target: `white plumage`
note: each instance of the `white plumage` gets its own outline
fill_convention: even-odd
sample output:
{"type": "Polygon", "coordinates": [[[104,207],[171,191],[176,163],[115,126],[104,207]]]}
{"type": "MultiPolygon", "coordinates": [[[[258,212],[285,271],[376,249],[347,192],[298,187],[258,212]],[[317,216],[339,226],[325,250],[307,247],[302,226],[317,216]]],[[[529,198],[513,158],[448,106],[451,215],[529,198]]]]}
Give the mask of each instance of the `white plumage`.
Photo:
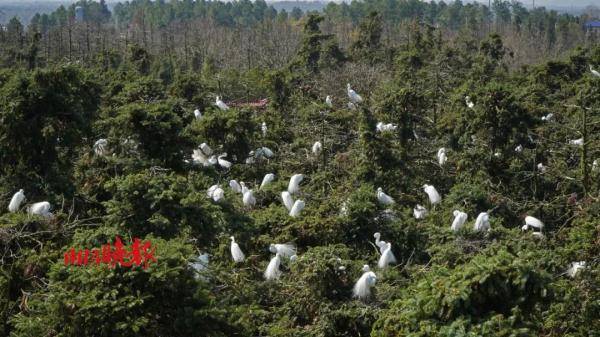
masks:
{"type": "Polygon", "coordinates": [[[209,254],[205,253],[199,255],[194,262],[190,264],[191,267],[198,272],[202,272],[208,268],[209,260],[209,254]]]}
{"type": "Polygon", "coordinates": [[[221,99],[218,95],[216,98],[215,104],[219,109],[224,110],[228,110],[229,108],[221,99]]]}
{"type": "Polygon", "coordinates": [[[242,189],[240,184],[235,180],[230,180],[229,185],[232,190],[237,193],[242,193],[242,189]]]}
{"type": "Polygon", "coordinates": [[[320,141],[318,141],[314,143],[312,147],[312,153],[316,156],[317,156],[321,153],[322,149],[322,145],[320,141]]]}
{"type": "Polygon", "coordinates": [[[589,65],[589,68],[592,74],[596,77],[600,78],[600,72],[597,71],[593,69],[592,65],[589,65]]]}
{"type": "Polygon", "coordinates": [[[255,157],[258,158],[262,157],[271,158],[274,156],[274,152],[270,149],[267,147],[261,147],[255,151],[255,157]]]}
{"type": "Polygon", "coordinates": [[[599,167],[600,167],[600,165],[597,159],[593,161],[592,166],[592,172],[594,172],[598,171],[599,167]]]}
{"type": "Polygon", "coordinates": [[[537,166],[538,171],[541,173],[545,173],[547,168],[542,163],[538,163],[537,166]]]}
{"type": "Polygon", "coordinates": [[[330,96],[328,95],[325,100],[325,104],[330,108],[332,107],[332,100],[330,96]]]}
{"type": "Polygon", "coordinates": [[[239,263],[244,261],[245,257],[244,253],[242,251],[239,246],[235,241],[234,235],[229,238],[231,239],[231,243],[230,248],[232,257],[234,261],[234,262],[239,263]]]}
{"type": "Polygon", "coordinates": [[[361,96],[359,95],[352,89],[350,84],[348,82],[347,87],[347,93],[349,98],[352,103],[361,103],[363,100],[361,96]]]}
{"type": "Polygon", "coordinates": [[[305,202],[302,200],[296,200],[293,205],[289,213],[290,216],[293,217],[297,217],[304,208],[305,206],[305,202]]]}
{"type": "Polygon", "coordinates": [[[260,189],[261,189],[266,186],[273,181],[274,181],[275,177],[276,176],[272,173],[269,173],[264,176],[264,177],[259,188],[260,189]]]}
{"type": "Polygon", "coordinates": [[[585,269],[586,265],[586,262],[584,261],[580,261],[576,262],[572,262],[568,270],[567,271],[567,275],[572,278],[574,278],[581,270],[585,269]]]}
{"type": "Polygon", "coordinates": [[[380,186],[377,190],[377,198],[380,203],[386,206],[391,205],[395,203],[394,199],[388,195],[384,193],[381,187],[380,186]]]}
{"type": "Polygon", "coordinates": [[[99,139],[94,143],[93,148],[94,151],[97,156],[102,156],[106,155],[108,151],[107,150],[108,141],[105,139],[99,139]]]}
{"type": "Polygon", "coordinates": [[[216,184],[211,186],[207,189],[207,198],[212,198],[214,193],[217,188],[219,188],[219,185],[216,184]]]}
{"type": "Polygon", "coordinates": [[[427,209],[424,206],[417,204],[415,208],[413,210],[413,214],[416,220],[417,219],[424,219],[428,213],[427,209]]]}
{"type": "Polygon", "coordinates": [[[532,216],[526,216],[524,220],[525,221],[525,225],[523,225],[521,229],[525,231],[526,229],[527,231],[530,227],[537,228],[541,233],[544,227],[544,223],[540,220],[532,216]]]}
{"type": "Polygon", "coordinates": [[[474,108],[474,103],[471,101],[470,96],[466,96],[465,98],[465,102],[468,108],[474,108]]]}
{"type": "Polygon", "coordinates": [[[569,145],[579,146],[583,146],[584,144],[584,139],[582,138],[578,138],[580,139],[569,140],[569,145]]]}
{"type": "Polygon", "coordinates": [[[270,244],[269,249],[271,253],[278,254],[282,257],[286,258],[290,258],[295,255],[296,255],[296,248],[293,244],[287,243],[285,244],[270,244]]]}
{"type": "Polygon", "coordinates": [[[357,108],[355,104],[351,102],[348,102],[347,105],[348,109],[353,111],[357,110],[357,108]]]}
{"type": "Polygon", "coordinates": [[[458,210],[453,210],[454,219],[451,226],[451,230],[455,232],[459,230],[465,223],[468,217],[468,215],[467,214],[463,212],[458,210]]]}
{"type": "Polygon", "coordinates": [[[217,159],[216,155],[215,155],[208,157],[208,162],[210,166],[213,166],[217,164],[218,163],[218,159],[217,159]]]}
{"type": "Polygon", "coordinates": [[[434,186],[426,184],[424,185],[423,186],[424,192],[428,195],[430,203],[433,205],[437,204],[441,202],[441,197],[437,190],[436,190],[434,186]]]}
{"type": "Polygon", "coordinates": [[[243,204],[247,207],[251,207],[255,206],[256,202],[256,200],[253,194],[253,191],[251,190],[247,190],[243,195],[243,204]]]}
{"type": "Polygon", "coordinates": [[[199,109],[195,109],[194,112],[193,112],[196,119],[200,119],[202,116],[202,115],[199,109]]]}
{"type": "Polygon", "coordinates": [[[264,273],[264,276],[267,281],[270,281],[275,280],[279,278],[281,274],[281,272],[279,268],[281,263],[281,259],[279,254],[277,253],[270,261],[264,273]]]}
{"type": "Polygon", "coordinates": [[[266,137],[268,129],[266,123],[267,122],[262,122],[261,127],[261,129],[263,137],[266,137]]]}
{"type": "Polygon", "coordinates": [[[391,244],[392,243],[389,242],[385,243],[384,250],[381,255],[378,262],[378,266],[380,269],[384,269],[390,264],[394,264],[397,262],[395,257],[391,249],[391,244]]]}
{"type": "Polygon", "coordinates": [[[241,189],[241,193],[244,194],[249,190],[247,186],[246,186],[244,182],[240,182],[241,189]]]}
{"type": "Polygon", "coordinates": [[[520,153],[523,151],[523,146],[519,144],[515,149],[515,152],[520,153]]]}
{"type": "Polygon", "coordinates": [[[232,163],[224,159],[223,158],[227,156],[227,153],[222,153],[224,154],[219,155],[217,159],[218,164],[222,167],[226,169],[229,169],[232,165],[232,163]]]}
{"type": "Polygon", "coordinates": [[[291,195],[288,191],[284,191],[282,192],[281,193],[282,201],[284,205],[288,210],[290,212],[294,204],[294,200],[292,199],[291,195]]]}
{"type": "Polygon", "coordinates": [[[304,179],[304,175],[302,174],[294,174],[290,179],[288,186],[288,191],[291,195],[292,194],[299,192],[299,186],[300,182],[304,179]]]}
{"type": "Polygon", "coordinates": [[[378,248],[380,252],[382,255],[386,247],[386,242],[382,240],[380,240],[381,235],[379,232],[375,232],[377,233],[374,233],[375,243],[378,248]]]}
{"type": "Polygon", "coordinates": [[[473,230],[477,231],[488,231],[491,229],[489,220],[489,216],[487,212],[483,212],[478,215],[478,216],[475,222],[473,230]]]}
{"type": "Polygon", "coordinates": [[[442,166],[447,162],[446,149],[443,147],[439,149],[437,153],[438,164],[441,166],[442,166]]]}
{"type": "Polygon", "coordinates": [[[18,211],[22,203],[25,199],[24,191],[25,190],[21,189],[13,195],[9,204],[8,208],[9,212],[14,213],[18,211]]]}
{"type": "Polygon", "coordinates": [[[53,215],[50,211],[51,207],[50,203],[46,201],[41,202],[35,203],[29,206],[28,213],[31,215],[39,215],[48,218],[52,217],[53,215]]]}
{"type": "Polygon", "coordinates": [[[213,153],[213,151],[211,147],[206,143],[202,143],[199,147],[206,156],[211,156],[213,153]]]}
{"type": "Polygon", "coordinates": [[[193,152],[192,156],[192,160],[193,164],[198,165],[202,165],[206,167],[211,165],[208,160],[208,159],[204,153],[199,149],[194,149],[193,152]]]}
{"type": "Polygon", "coordinates": [[[385,124],[382,122],[378,122],[376,126],[376,131],[381,132],[395,131],[397,129],[397,125],[395,125],[391,123],[385,124]]]}
{"type": "Polygon", "coordinates": [[[221,187],[217,187],[214,191],[212,197],[212,198],[215,202],[219,202],[220,200],[224,198],[224,191],[221,187]]]}
{"type": "Polygon", "coordinates": [[[371,271],[368,265],[363,265],[363,273],[359,279],[358,279],[353,288],[353,297],[361,300],[365,300],[369,298],[371,294],[371,289],[376,283],[377,278],[375,273],[371,271]]]}
{"type": "Polygon", "coordinates": [[[549,113],[546,115],[541,117],[541,120],[544,121],[549,121],[553,119],[554,114],[553,113],[549,113]]]}

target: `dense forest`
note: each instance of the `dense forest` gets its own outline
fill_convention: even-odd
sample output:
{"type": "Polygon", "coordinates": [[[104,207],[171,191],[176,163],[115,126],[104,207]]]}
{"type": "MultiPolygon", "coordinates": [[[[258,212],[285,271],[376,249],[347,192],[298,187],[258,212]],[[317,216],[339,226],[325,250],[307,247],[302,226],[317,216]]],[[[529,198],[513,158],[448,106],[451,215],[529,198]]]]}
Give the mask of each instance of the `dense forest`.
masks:
{"type": "Polygon", "coordinates": [[[0,32],[0,336],[600,336],[600,32],[583,28],[592,15],[574,16],[541,9],[528,10],[517,2],[494,0],[491,5],[399,0],[371,0],[329,4],[322,12],[278,11],[263,1],[130,1],[117,4],[111,13],[104,2],[85,1],[34,17],[27,25],[14,18],[0,32]],[[83,9],[83,19],[74,19],[77,5],[83,9]]]}

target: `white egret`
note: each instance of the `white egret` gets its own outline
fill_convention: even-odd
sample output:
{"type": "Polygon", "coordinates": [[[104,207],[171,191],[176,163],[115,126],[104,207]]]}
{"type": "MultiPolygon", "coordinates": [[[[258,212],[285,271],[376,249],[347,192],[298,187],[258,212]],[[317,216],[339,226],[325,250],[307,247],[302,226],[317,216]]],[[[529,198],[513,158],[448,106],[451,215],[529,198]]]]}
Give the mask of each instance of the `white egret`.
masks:
{"type": "Polygon", "coordinates": [[[249,190],[247,186],[246,186],[244,182],[240,182],[241,189],[241,193],[244,194],[249,190]]]}
{"type": "Polygon", "coordinates": [[[594,172],[598,171],[598,170],[600,166],[598,159],[597,159],[593,161],[592,166],[592,172],[594,172]]]}
{"type": "Polygon", "coordinates": [[[438,150],[437,155],[438,162],[440,166],[443,166],[447,160],[446,151],[447,150],[443,147],[438,150]]]}
{"type": "Polygon", "coordinates": [[[302,200],[296,200],[293,205],[289,213],[290,216],[293,217],[297,217],[304,208],[305,206],[305,202],[302,200]]]}
{"type": "Polygon", "coordinates": [[[290,243],[285,243],[287,244],[270,244],[269,249],[270,252],[274,254],[278,254],[282,257],[285,258],[290,258],[295,255],[297,254],[296,248],[294,245],[290,243]]]}
{"type": "Polygon", "coordinates": [[[212,199],[216,202],[218,202],[222,199],[224,198],[224,191],[219,185],[214,191],[212,195],[212,199]]]}
{"type": "Polygon", "coordinates": [[[382,240],[380,240],[381,235],[379,232],[376,232],[375,234],[374,232],[375,244],[379,249],[381,255],[384,251],[386,247],[386,242],[382,240]]]}
{"type": "Polygon", "coordinates": [[[201,119],[202,115],[199,109],[195,109],[194,112],[193,112],[196,119],[201,119]]]}
{"type": "Polygon", "coordinates": [[[581,270],[585,269],[586,265],[586,262],[584,261],[579,261],[577,262],[572,262],[569,268],[566,272],[569,277],[574,278],[581,270]]]}
{"type": "Polygon", "coordinates": [[[222,158],[227,157],[227,153],[223,153],[217,157],[217,161],[220,166],[226,169],[229,169],[232,165],[232,163],[231,162],[224,159],[222,158]]]}
{"type": "Polygon", "coordinates": [[[525,225],[523,225],[521,229],[524,231],[529,229],[530,227],[538,229],[541,233],[542,232],[544,227],[544,223],[540,220],[534,217],[530,216],[526,216],[524,220],[525,221],[525,225]]]}
{"type": "Polygon", "coordinates": [[[294,204],[294,200],[292,199],[291,195],[288,191],[285,191],[281,192],[282,201],[284,205],[288,210],[289,211],[291,211],[294,204]]]}
{"type": "Polygon", "coordinates": [[[592,74],[597,77],[600,78],[600,72],[597,71],[593,69],[592,65],[589,65],[589,68],[592,74]]]}
{"type": "Polygon", "coordinates": [[[330,96],[328,95],[325,100],[325,104],[330,108],[332,108],[332,100],[330,96]]]}
{"type": "Polygon", "coordinates": [[[478,215],[474,225],[474,230],[477,231],[488,231],[491,229],[490,226],[489,217],[488,213],[484,212],[483,212],[478,215]]]}
{"type": "Polygon", "coordinates": [[[229,108],[221,99],[221,97],[217,96],[216,99],[215,104],[219,109],[224,110],[228,110],[229,108]]]}
{"type": "Polygon", "coordinates": [[[207,198],[213,198],[213,195],[216,189],[219,188],[219,185],[216,184],[211,186],[207,189],[207,198]]]}
{"type": "Polygon", "coordinates": [[[46,201],[42,201],[44,202],[38,202],[33,204],[29,206],[28,211],[29,215],[38,215],[42,216],[46,218],[50,218],[54,216],[53,215],[50,211],[51,207],[50,203],[46,201]]]}
{"type": "Polygon", "coordinates": [[[13,195],[9,204],[8,208],[9,212],[14,213],[18,211],[22,203],[25,199],[24,191],[25,190],[21,189],[13,195]]]}
{"type": "Polygon", "coordinates": [[[216,155],[215,155],[208,157],[208,162],[210,166],[213,166],[217,164],[218,163],[218,159],[216,155]]]}
{"type": "Polygon", "coordinates": [[[320,141],[318,141],[314,143],[312,147],[312,152],[315,156],[319,156],[322,150],[322,145],[320,141]]]}
{"type": "Polygon", "coordinates": [[[520,143],[515,149],[515,152],[520,153],[523,151],[523,147],[520,143]]]}
{"type": "Polygon", "coordinates": [[[254,164],[255,162],[255,152],[250,150],[248,158],[246,158],[245,163],[249,165],[254,164]]]}
{"type": "Polygon", "coordinates": [[[234,235],[230,237],[231,240],[230,249],[232,257],[234,261],[234,262],[239,263],[244,261],[245,257],[244,253],[242,251],[239,246],[235,241],[234,235]]]}
{"type": "Polygon", "coordinates": [[[453,210],[454,219],[451,226],[451,230],[455,232],[457,232],[465,223],[468,217],[467,213],[457,210],[453,210]]]}
{"type": "Polygon", "coordinates": [[[397,129],[397,125],[391,123],[385,124],[382,122],[378,122],[376,126],[376,131],[383,133],[383,132],[394,131],[397,129]]]}
{"type": "Polygon", "coordinates": [[[470,96],[465,96],[465,102],[468,108],[469,108],[473,109],[474,107],[474,103],[471,101],[470,96]]]}
{"type": "Polygon", "coordinates": [[[495,152],[494,155],[495,157],[499,158],[503,155],[499,152],[495,152]]]}
{"type": "Polygon", "coordinates": [[[294,174],[290,179],[288,186],[288,191],[291,195],[292,194],[299,192],[300,188],[299,186],[300,182],[304,179],[304,175],[302,174],[294,174]]]}
{"type": "Polygon", "coordinates": [[[349,102],[348,101],[347,106],[348,109],[353,111],[357,110],[357,108],[355,104],[351,102],[349,102]]]}
{"type": "Polygon", "coordinates": [[[362,269],[363,273],[359,279],[358,279],[353,288],[353,298],[357,298],[361,300],[365,300],[369,298],[371,294],[371,289],[376,283],[377,278],[375,273],[371,271],[368,265],[364,265],[362,269]]]}
{"type": "Polygon", "coordinates": [[[268,129],[266,123],[267,122],[262,122],[261,127],[261,129],[263,137],[266,137],[268,129]]]}
{"type": "Polygon", "coordinates": [[[264,177],[259,188],[260,189],[261,189],[271,183],[275,179],[275,175],[273,173],[269,173],[264,176],[264,177]]]}
{"type": "Polygon", "coordinates": [[[424,206],[417,204],[415,208],[413,210],[413,214],[416,220],[417,219],[424,219],[428,213],[428,211],[424,206]]]}
{"type": "Polygon", "coordinates": [[[584,144],[584,139],[582,138],[578,138],[580,139],[569,140],[569,145],[579,146],[583,146],[584,144]]]}
{"type": "Polygon", "coordinates": [[[348,210],[347,203],[348,202],[344,201],[341,206],[339,215],[342,216],[347,216],[348,214],[348,210]]]}
{"type": "Polygon", "coordinates": [[[275,280],[279,278],[281,274],[281,272],[279,268],[281,263],[281,259],[279,253],[277,253],[270,261],[264,273],[264,276],[267,281],[270,281],[275,280]]]}
{"type": "Polygon", "coordinates": [[[424,192],[428,195],[430,203],[433,205],[437,204],[441,202],[441,197],[437,190],[436,190],[434,186],[426,184],[422,186],[424,190],[424,192]]]}
{"type": "Polygon", "coordinates": [[[363,100],[361,96],[359,95],[352,89],[350,84],[348,82],[347,87],[347,93],[349,98],[352,103],[361,103],[363,100]]]}
{"type": "Polygon", "coordinates": [[[538,163],[537,166],[538,171],[543,174],[544,173],[546,172],[547,169],[548,168],[541,163],[538,163]]]}
{"type": "Polygon", "coordinates": [[[93,148],[94,151],[97,156],[102,156],[106,155],[108,151],[107,150],[108,141],[107,140],[102,138],[103,139],[99,139],[94,143],[93,148]]]}
{"type": "Polygon", "coordinates": [[[193,164],[198,165],[202,165],[206,167],[211,165],[208,160],[208,159],[204,153],[199,149],[194,149],[192,155],[192,160],[193,164]]]}
{"type": "Polygon", "coordinates": [[[384,250],[381,255],[378,262],[378,267],[381,269],[386,269],[389,264],[393,264],[397,263],[397,261],[391,249],[392,246],[390,242],[387,242],[384,247],[384,250]]]}
{"type": "Polygon", "coordinates": [[[240,184],[235,180],[230,180],[229,185],[232,190],[237,193],[242,193],[242,189],[240,184]]]}
{"type": "Polygon", "coordinates": [[[191,267],[198,272],[202,272],[208,268],[209,260],[209,254],[207,253],[203,253],[205,254],[200,254],[195,260],[194,262],[190,263],[191,267]]]}
{"type": "Polygon", "coordinates": [[[256,202],[256,200],[253,194],[253,191],[251,190],[247,190],[243,195],[243,204],[247,207],[251,207],[255,206],[256,202]]]}
{"type": "Polygon", "coordinates": [[[211,147],[206,143],[202,143],[199,147],[206,156],[211,156],[213,153],[213,151],[211,147]]]}
{"type": "Polygon", "coordinates": [[[553,113],[549,113],[546,115],[541,117],[541,120],[544,121],[549,121],[553,119],[554,114],[553,113]]]}
{"type": "Polygon", "coordinates": [[[274,156],[274,152],[270,149],[266,147],[261,147],[255,151],[255,157],[258,158],[262,157],[271,158],[274,156]]]}
{"type": "Polygon", "coordinates": [[[388,195],[384,193],[381,187],[379,187],[376,194],[379,202],[384,205],[387,206],[391,205],[395,203],[394,199],[388,195]]]}

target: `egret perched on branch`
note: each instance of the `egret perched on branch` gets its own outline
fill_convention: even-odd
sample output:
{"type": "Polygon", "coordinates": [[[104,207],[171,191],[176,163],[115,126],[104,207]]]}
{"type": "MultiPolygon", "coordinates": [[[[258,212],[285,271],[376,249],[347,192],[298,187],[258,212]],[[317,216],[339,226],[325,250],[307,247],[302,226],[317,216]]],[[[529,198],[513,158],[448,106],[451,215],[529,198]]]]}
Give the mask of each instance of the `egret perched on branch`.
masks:
{"type": "Polygon", "coordinates": [[[51,207],[50,203],[46,201],[42,201],[44,202],[33,203],[35,204],[30,205],[28,209],[28,213],[31,215],[38,215],[42,216],[46,218],[50,218],[54,216],[53,215],[50,211],[51,207]]]}
{"type": "Polygon", "coordinates": [[[469,108],[473,109],[474,107],[474,103],[471,101],[470,96],[465,96],[465,102],[468,108],[469,108]]]}
{"type": "Polygon", "coordinates": [[[216,203],[224,197],[224,192],[219,185],[212,185],[207,191],[207,197],[212,198],[216,203]]]}
{"type": "Polygon", "coordinates": [[[548,121],[552,120],[554,115],[553,113],[550,113],[546,115],[541,117],[541,120],[544,121],[548,121]]]}
{"type": "Polygon", "coordinates": [[[208,162],[210,166],[213,166],[217,164],[218,163],[218,159],[216,155],[215,155],[208,157],[208,162]]]}
{"type": "Polygon", "coordinates": [[[542,232],[544,227],[544,223],[538,219],[534,217],[530,216],[526,216],[524,220],[525,221],[525,225],[523,225],[521,229],[524,231],[528,230],[530,228],[534,228],[538,229],[540,233],[542,232]]]}
{"type": "Polygon", "coordinates": [[[270,149],[266,147],[261,147],[255,151],[255,157],[258,158],[262,157],[271,158],[274,156],[274,152],[270,149]]]}
{"type": "Polygon", "coordinates": [[[282,201],[284,205],[288,210],[289,211],[291,211],[294,204],[294,200],[292,199],[291,195],[288,191],[285,191],[281,192],[282,201]]]}
{"type": "Polygon", "coordinates": [[[230,248],[232,257],[234,261],[234,262],[239,263],[243,262],[245,258],[244,254],[237,243],[235,241],[234,235],[229,238],[231,239],[231,243],[230,248]]]}
{"type": "Polygon", "coordinates": [[[364,265],[362,269],[363,273],[362,276],[358,279],[353,288],[353,298],[357,298],[361,300],[365,300],[369,298],[371,294],[371,289],[376,283],[377,278],[375,273],[371,271],[368,265],[364,265]]]}
{"type": "Polygon", "coordinates": [[[359,95],[352,89],[350,84],[348,82],[347,87],[347,93],[349,98],[352,103],[361,103],[363,100],[361,96],[359,95]]]}
{"type": "Polygon", "coordinates": [[[212,165],[210,164],[208,159],[204,153],[199,149],[194,149],[192,155],[192,160],[193,164],[198,165],[202,165],[205,167],[212,165]]]}
{"type": "Polygon", "coordinates": [[[243,204],[247,207],[253,208],[252,207],[256,205],[256,200],[253,194],[253,191],[251,190],[247,190],[243,195],[243,204]]]}
{"type": "Polygon", "coordinates": [[[264,176],[264,177],[259,188],[260,189],[261,189],[266,186],[273,181],[274,181],[275,177],[276,176],[272,173],[269,173],[264,176]]]}
{"type": "Polygon", "coordinates": [[[397,262],[395,257],[391,249],[391,242],[386,242],[382,254],[379,259],[378,263],[378,267],[381,269],[385,269],[389,264],[394,264],[397,262]]]}
{"type": "Polygon", "coordinates": [[[212,198],[215,190],[220,186],[216,184],[211,186],[207,189],[207,198],[212,198]]]}
{"type": "Polygon", "coordinates": [[[458,210],[453,210],[454,219],[451,226],[451,230],[455,232],[456,232],[463,226],[466,221],[468,217],[468,215],[467,214],[463,212],[458,210]]]}
{"type": "Polygon", "coordinates": [[[305,202],[302,200],[296,200],[293,205],[289,213],[290,216],[293,217],[297,217],[304,208],[305,206],[305,202]]]}
{"type": "Polygon", "coordinates": [[[424,192],[428,195],[430,203],[433,205],[437,204],[441,202],[441,197],[437,190],[436,190],[434,186],[426,184],[424,185],[423,186],[424,192]]]}
{"type": "Polygon", "coordinates": [[[93,148],[94,151],[97,156],[102,156],[106,155],[108,151],[107,150],[108,141],[106,139],[102,138],[100,139],[99,139],[94,143],[93,148]]]}
{"type": "Polygon", "coordinates": [[[279,278],[281,274],[281,272],[279,268],[281,263],[281,259],[279,253],[277,253],[270,261],[264,273],[264,276],[267,281],[270,281],[275,280],[279,278]]]}
{"type": "Polygon", "coordinates": [[[231,162],[224,159],[222,158],[227,157],[227,153],[223,153],[217,157],[217,161],[220,166],[226,169],[229,169],[232,165],[232,163],[231,162]]]}
{"type": "Polygon", "coordinates": [[[569,145],[579,146],[583,146],[584,144],[584,139],[582,138],[578,138],[580,139],[570,140],[569,141],[569,145]]]}
{"type": "Polygon", "coordinates": [[[584,261],[580,261],[578,262],[572,262],[569,268],[566,273],[569,277],[574,278],[581,270],[585,269],[586,265],[586,262],[584,261]]]}
{"type": "Polygon", "coordinates": [[[523,147],[520,143],[515,149],[515,152],[520,153],[523,151],[523,147]]]}
{"type": "Polygon", "coordinates": [[[537,166],[538,171],[543,174],[544,173],[546,172],[547,169],[548,168],[541,163],[538,163],[537,166]]]}
{"type": "Polygon", "coordinates": [[[299,186],[300,182],[304,179],[304,175],[302,174],[293,174],[295,175],[291,176],[288,186],[288,192],[291,194],[297,193],[299,190],[299,186]]]}
{"type": "Polygon", "coordinates": [[[318,141],[314,143],[312,147],[312,153],[316,156],[317,156],[321,153],[322,149],[322,145],[320,141],[318,141]]]}
{"type": "Polygon", "coordinates": [[[330,108],[332,108],[332,100],[330,96],[328,95],[325,100],[325,104],[330,108]]]}
{"type": "Polygon", "coordinates": [[[230,108],[222,101],[220,96],[217,96],[216,99],[215,104],[219,109],[223,110],[227,110],[230,108]]]}
{"type": "Polygon", "coordinates": [[[488,213],[484,212],[483,212],[478,215],[478,216],[474,225],[474,230],[477,231],[488,231],[491,229],[490,226],[489,217],[488,213]]]}
{"type": "Polygon", "coordinates": [[[262,122],[261,129],[263,137],[266,137],[268,129],[267,128],[266,122],[262,122]]]}
{"type": "Polygon", "coordinates": [[[247,186],[246,186],[244,182],[240,182],[241,189],[241,193],[244,194],[249,190],[247,186]]]}
{"type": "Polygon", "coordinates": [[[245,161],[246,164],[250,165],[255,163],[255,153],[254,151],[250,151],[248,157],[245,161]]]}
{"type": "Polygon", "coordinates": [[[379,202],[384,205],[387,206],[391,205],[395,203],[394,199],[388,195],[384,193],[381,187],[379,187],[376,194],[379,202]]]}
{"type": "Polygon", "coordinates": [[[235,180],[230,180],[229,185],[232,190],[237,193],[242,193],[242,189],[240,184],[235,180]]]}
{"type": "Polygon", "coordinates": [[[279,254],[281,257],[286,258],[290,258],[295,255],[296,255],[296,248],[293,244],[287,243],[285,244],[270,244],[269,249],[270,252],[275,254],[279,254]]]}
{"type": "Polygon", "coordinates": [[[593,69],[592,65],[589,65],[589,68],[592,74],[596,77],[600,78],[600,72],[597,71],[593,69]]]}
{"type": "Polygon", "coordinates": [[[443,147],[438,150],[437,155],[438,162],[440,166],[443,166],[447,160],[446,151],[447,150],[443,147]]]}
{"type": "Polygon", "coordinates": [[[213,153],[213,151],[211,147],[206,143],[202,143],[199,147],[206,156],[211,156],[213,153]]]}
{"type": "Polygon", "coordinates": [[[21,189],[13,195],[9,204],[8,208],[9,212],[14,213],[18,211],[20,207],[20,206],[25,199],[24,191],[25,190],[21,189]]]}
{"type": "Polygon", "coordinates": [[[379,232],[376,232],[375,234],[374,232],[375,244],[379,249],[381,255],[384,251],[386,247],[386,242],[382,240],[380,240],[381,235],[379,232]]]}
{"type": "Polygon", "coordinates": [[[391,123],[385,124],[382,122],[378,122],[376,126],[376,131],[383,133],[383,132],[394,131],[397,129],[397,125],[395,125],[391,123]]]}
{"type": "Polygon", "coordinates": [[[201,119],[202,115],[199,109],[195,109],[194,112],[193,112],[196,119],[201,119]]]}
{"type": "Polygon", "coordinates": [[[424,219],[428,213],[427,209],[424,206],[417,204],[415,208],[413,210],[413,214],[416,220],[417,219],[424,219]]]}

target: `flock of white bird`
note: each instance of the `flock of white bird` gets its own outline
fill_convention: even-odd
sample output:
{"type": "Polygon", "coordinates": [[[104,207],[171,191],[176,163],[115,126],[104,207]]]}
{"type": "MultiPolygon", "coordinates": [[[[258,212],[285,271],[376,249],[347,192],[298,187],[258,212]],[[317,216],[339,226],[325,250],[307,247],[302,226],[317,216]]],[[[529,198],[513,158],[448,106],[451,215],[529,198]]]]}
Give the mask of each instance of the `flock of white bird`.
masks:
{"type": "MultiPolygon", "coordinates": [[[[273,255],[264,272],[264,278],[268,281],[276,280],[282,275],[280,269],[282,258],[294,262],[297,258],[297,248],[291,243],[271,244],[269,250],[273,255]]],[[[282,205],[288,210],[291,217],[298,217],[305,207],[305,201],[292,197],[300,191],[300,184],[304,178],[304,174],[294,174],[290,178],[287,190],[281,192],[282,205]]],[[[216,165],[228,171],[234,163],[225,159],[227,152],[216,156],[208,143],[202,143],[192,154],[192,163],[206,167],[216,165]]],[[[363,300],[370,298],[372,287],[376,284],[377,275],[365,264],[362,269],[363,273],[353,286],[353,297],[363,300]]],[[[381,233],[374,233],[375,244],[378,248],[380,256],[377,265],[382,270],[397,262],[392,250],[392,242],[381,241],[381,233]]],[[[248,188],[243,181],[229,180],[229,186],[234,192],[242,194],[242,202],[245,207],[251,208],[257,205],[253,190],[248,188]]],[[[50,202],[45,201],[35,203],[27,207],[28,214],[49,218],[53,217],[50,202]]],[[[525,216],[522,231],[533,230],[533,235],[543,238],[544,223],[533,216],[525,216]]],[[[258,159],[264,158],[268,159],[274,156],[274,152],[265,146],[249,153],[246,164],[252,164],[258,159]]],[[[473,230],[483,232],[491,230],[488,212],[481,212],[474,221],[473,230]]],[[[468,218],[468,214],[460,210],[453,210],[454,218],[450,227],[452,231],[457,232],[464,226],[468,218]]],[[[430,203],[433,208],[443,200],[434,186],[426,184],[421,187],[427,195],[430,203]]],[[[230,251],[234,263],[242,263],[245,259],[245,255],[233,236],[231,236],[230,251]]],[[[218,203],[225,198],[225,192],[218,183],[207,189],[207,197],[218,203]]],[[[358,104],[363,103],[363,98],[352,89],[350,84],[347,84],[348,108],[355,110],[358,104]]],[[[21,189],[13,195],[8,207],[9,212],[17,212],[25,199],[24,191],[21,189]]],[[[191,265],[197,272],[208,268],[209,255],[205,253],[200,255],[191,265]]],[[[106,139],[100,139],[94,143],[93,149],[96,155],[103,156],[108,155],[108,143],[106,139]]],[[[391,206],[396,202],[379,187],[376,192],[377,201],[384,206],[391,206]]],[[[566,274],[573,277],[585,267],[585,261],[579,261],[571,264],[566,274]]],[[[415,219],[424,219],[428,214],[427,208],[417,204],[412,211],[415,219]]],[[[377,132],[391,132],[397,129],[396,124],[379,122],[376,127],[377,132]]],[[[440,148],[437,153],[438,165],[443,166],[448,160],[446,148],[440,148]]],[[[264,176],[259,188],[262,189],[276,179],[275,174],[269,173],[264,176]]],[[[323,151],[322,143],[317,140],[312,147],[312,153],[317,156],[323,151]]],[[[214,104],[222,111],[230,109],[218,95],[214,104]]],[[[584,139],[569,140],[570,145],[583,146],[584,139]]],[[[476,106],[467,95],[464,102],[471,110],[476,106]]],[[[260,127],[264,138],[269,130],[264,121],[260,127]]],[[[324,103],[329,107],[334,106],[331,97],[327,96],[324,103]]],[[[202,114],[197,108],[193,115],[198,119],[202,118],[202,114]]],[[[537,167],[540,172],[545,172],[546,168],[541,162],[537,167]]],[[[600,73],[589,67],[592,74],[600,78],[600,73]]],[[[541,118],[548,121],[552,118],[553,113],[541,118]]],[[[514,151],[520,152],[524,149],[520,144],[514,151]]],[[[593,169],[599,164],[594,160],[593,169]]],[[[344,202],[342,213],[347,208],[344,202]]],[[[345,266],[340,266],[339,270],[345,270],[345,266]]]]}

